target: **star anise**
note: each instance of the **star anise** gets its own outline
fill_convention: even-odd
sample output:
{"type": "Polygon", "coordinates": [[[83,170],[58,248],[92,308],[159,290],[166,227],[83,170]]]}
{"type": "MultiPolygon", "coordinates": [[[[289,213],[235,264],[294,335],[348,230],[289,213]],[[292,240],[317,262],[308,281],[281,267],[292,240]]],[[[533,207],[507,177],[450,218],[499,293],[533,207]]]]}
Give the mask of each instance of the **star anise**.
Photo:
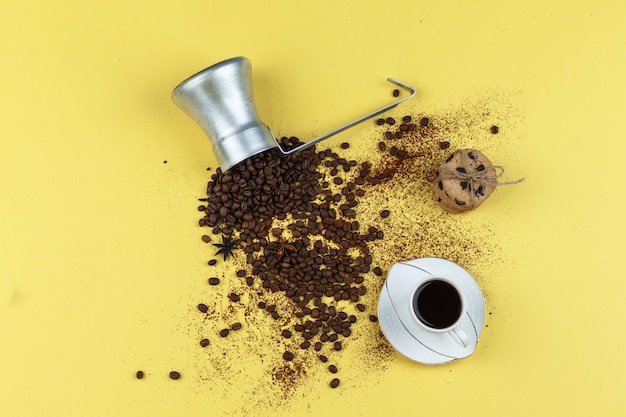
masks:
{"type": "Polygon", "coordinates": [[[240,241],[234,239],[231,237],[222,235],[222,243],[216,243],[212,245],[219,248],[215,255],[223,254],[224,260],[225,262],[229,255],[234,257],[233,252],[236,248],[236,244],[240,241]]]}
{"type": "Polygon", "coordinates": [[[277,251],[277,255],[280,259],[284,255],[285,251],[290,251],[294,252],[297,250],[295,246],[292,245],[287,242],[285,242],[282,236],[279,236],[278,241],[280,245],[279,249],[277,251]]]}

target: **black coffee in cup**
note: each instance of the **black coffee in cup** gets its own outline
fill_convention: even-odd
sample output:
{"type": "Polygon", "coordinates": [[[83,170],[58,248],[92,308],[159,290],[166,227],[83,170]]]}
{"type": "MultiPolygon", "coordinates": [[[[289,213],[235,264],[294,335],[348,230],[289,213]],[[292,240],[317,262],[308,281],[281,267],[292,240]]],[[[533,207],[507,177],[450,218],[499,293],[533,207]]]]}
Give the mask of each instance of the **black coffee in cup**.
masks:
{"type": "Polygon", "coordinates": [[[413,310],[418,319],[426,326],[436,329],[444,329],[454,324],[462,314],[462,300],[456,288],[446,281],[438,279],[434,279],[422,284],[416,291],[413,298],[413,310]]]}

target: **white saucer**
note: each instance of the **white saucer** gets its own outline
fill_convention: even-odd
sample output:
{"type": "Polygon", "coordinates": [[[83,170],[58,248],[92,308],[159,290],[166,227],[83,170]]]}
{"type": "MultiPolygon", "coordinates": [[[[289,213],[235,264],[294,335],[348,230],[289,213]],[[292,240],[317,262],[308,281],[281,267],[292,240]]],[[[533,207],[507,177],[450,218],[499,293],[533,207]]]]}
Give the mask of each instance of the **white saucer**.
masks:
{"type": "Polygon", "coordinates": [[[379,322],[383,333],[392,346],[401,354],[414,361],[425,364],[441,364],[470,356],[474,351],[483,328],[485,317],[485,305],[482,293],[478,285],[471,275],[459,265],[441,258],[421,258],[415,260],[393,264],[381,291],[378,308],[379,322]],[[425,330],[417,321],[411,310],[411,299],[412,291],[432,276],[444,277],[451,281],[462,291],[465,298],[466,306],[464,317],[459,324],[469,337],[470,342],[467,347],[462,347],[447,333],[436,333],[425,330]]]}

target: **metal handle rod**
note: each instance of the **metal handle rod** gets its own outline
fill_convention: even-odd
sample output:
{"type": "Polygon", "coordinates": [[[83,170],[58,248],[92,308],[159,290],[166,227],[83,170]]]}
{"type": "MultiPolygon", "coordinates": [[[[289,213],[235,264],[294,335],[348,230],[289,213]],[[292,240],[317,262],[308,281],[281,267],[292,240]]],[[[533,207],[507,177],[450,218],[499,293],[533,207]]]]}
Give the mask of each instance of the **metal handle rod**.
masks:
{"type": "Polygon", "coordinates": [[[366,120],[370,119],[387,111],[395,107],[399,104],[415,96],[416,90],[412,87],[392,78],[387,78],[387,81],[409,91],[411,95],[400,99],[384,107],[357,119],[349,123],[331,131],[319,137],[286,152],[281,146],[279,142],[269,128],[268,129],[271,135],[275,140],[279,150],[282,154],[287,155],[297,152],[312,146],[326,139],[352,127],[366,120]]]}

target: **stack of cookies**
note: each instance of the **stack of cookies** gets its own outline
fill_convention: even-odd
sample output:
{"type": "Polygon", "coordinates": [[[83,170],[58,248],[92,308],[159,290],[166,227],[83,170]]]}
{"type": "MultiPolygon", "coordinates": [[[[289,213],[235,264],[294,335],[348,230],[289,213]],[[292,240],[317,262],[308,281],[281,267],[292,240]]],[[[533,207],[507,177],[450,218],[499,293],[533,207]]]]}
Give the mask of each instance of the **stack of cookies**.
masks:
{"type": "Polygon", "coordinates": [[[485,201],[495,189],[498,184],[497,179],[499,173],[487,157],[477,150],[473,149],[462,149],[451,154],[437,170],[433,190],[434,198],[444,210],[453,213],[459,213],[475,209],[485,201]]]}

